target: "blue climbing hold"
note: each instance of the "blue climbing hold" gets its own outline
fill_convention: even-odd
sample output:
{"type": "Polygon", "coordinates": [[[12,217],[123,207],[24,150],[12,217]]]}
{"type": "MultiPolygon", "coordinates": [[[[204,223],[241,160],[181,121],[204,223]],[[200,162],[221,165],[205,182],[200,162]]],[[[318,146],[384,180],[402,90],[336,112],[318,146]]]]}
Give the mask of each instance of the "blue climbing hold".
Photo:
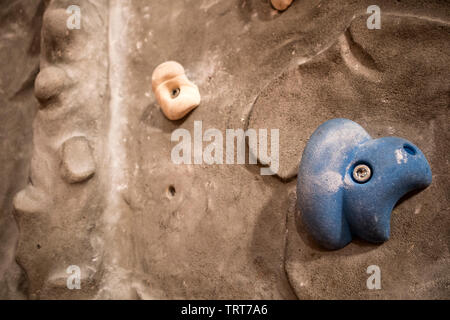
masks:
{"type": "Polygon", "coordinates": [[[395,137],[385,137],[374,140],[359,124],[347,119],[332,119],[319,126],[310,138],[303,154],[299,169],[297,185],[297,205],[300,210],[303,222],[307,230],[317,242],[327,249],[338,249],[347,245],[355,236],[373,243],[381,243],[389,239],[390,232],[390,218],[393,207],[402,196],[413,190],[425,188],[431,184],[432,178],[430,166],[423,153],[409,141],[395,137]]]}

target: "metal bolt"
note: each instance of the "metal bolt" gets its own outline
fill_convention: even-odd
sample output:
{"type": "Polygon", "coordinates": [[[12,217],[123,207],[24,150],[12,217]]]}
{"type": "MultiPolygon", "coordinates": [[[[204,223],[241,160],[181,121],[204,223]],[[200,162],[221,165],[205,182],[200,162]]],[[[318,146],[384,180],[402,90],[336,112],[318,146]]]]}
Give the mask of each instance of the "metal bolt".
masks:
{"type": "Polygon", "coordinates": [[[368,166],[364,164],[360,164],[355,167],[353,171],[353,177],[357,182],[362,183],[366,182],[370,179],[371,175],[371,170],[368,166]]]}

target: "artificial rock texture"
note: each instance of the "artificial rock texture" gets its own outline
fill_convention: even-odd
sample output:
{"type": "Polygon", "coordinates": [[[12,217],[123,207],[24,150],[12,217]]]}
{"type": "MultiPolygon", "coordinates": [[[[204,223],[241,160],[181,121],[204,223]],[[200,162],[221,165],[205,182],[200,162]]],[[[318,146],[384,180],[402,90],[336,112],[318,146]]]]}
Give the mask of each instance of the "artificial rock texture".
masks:
{"type": "Polygon", "coordinates": [[[29,164],[32,152],[32,124],[38,105],[33,95],[33,86],[34,80],[39,70],[40,34],[44,4],[39,1],[1,1],[0,6],[0,299],[22,299],[26,297],[25,293],[27,285],[25,275],[15,261],[15,248],[18,237],[18,230],[13,215],[12,199],[15,193],[25,186],[28,180],[29,164]]]}
{"type": "Polygon", "coordinates": [[[8,12],[10,35],[2,37],[1,47],[16,38],[12,48],[28,54],[1,51],[15,63],[2,59],[1,87],[2,183],[1,232],[2,242],[0,278],[10,288],[0,292],[4,297],[55,298],[243,298],[446,298],[450,297],[449,251],[448,145],[449,93],[449,2],[438,1],[390,2],[382,5],[382,30],[368,30],[365,25],[368,1],[316,1],[296,0],[284,13],[273,9],[269,0],[197,1],[174,1],[115,0],[77,1],[53,0],[25,8],[24,1],[2,2],[0,12],[8,12]],[[298,222],[295,204],[295,174],[306,140],[318,125],[333,117],[346,117],[360,123],[373,136],[398,135],[414,142],[426,154],[433,171],[433,184],[427,189],[402,201],[393,211],[391,240],[379,247],[356,241],[340,251],[324,251],[311,241],[298,222]],[[257,165],[174,165],[171,160],[171,132],[180,127],[192,132],[195,120],[203,120],[203,129],[280,128],[280,168],[278,176],[261,176],[257,165]],[[157,65],[173,59],[184,66],[187,77],[199,87],[202,103],[182,120],[170,121],[162,115],[151,89],[151,73],[157,65]],[[67,30],[65,8],[77,3],[82,9],[82,30],[67,30]],[[367,266],[379,264],[382,274],[382,290],[366,290],[367,266]],[[66,289],[67,269],[71,264],[80,266],[82,273],[81,290],[66,289]],[[35,34],[42,16],[43,20],[40,53],[40,72],[34,89],[41,109],[29,90],[37,73],[38,51],[27,51],[33,38],[39,49],[39,33],[35,34]],[[14,211],[20,232],[16,255],[24,275],[12,259],[18,232],[10,212],[14,211]],[[72,160],[79,158],[86,169],[81,176],[72,160]],[[28,21],[21,34],[16,27],[18,21],[28,21]],[[30,12],[25,20],[16,5],[30,12]],[[12,211],[13,195],[30,180],[28,186],[15,196],[12,211]],[[67,151],[77,149],[81,154],[64,156],[67,151]],[[78,142],[71,148],[71,138],[78,142]]]}

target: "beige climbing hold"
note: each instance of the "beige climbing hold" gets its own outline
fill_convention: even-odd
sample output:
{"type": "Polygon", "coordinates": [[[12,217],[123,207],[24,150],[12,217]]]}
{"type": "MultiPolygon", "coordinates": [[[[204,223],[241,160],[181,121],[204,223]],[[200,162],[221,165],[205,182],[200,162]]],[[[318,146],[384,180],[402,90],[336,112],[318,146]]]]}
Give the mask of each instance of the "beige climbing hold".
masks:
{"type": "Polygon", "coordinates": [[[284,11],[285,10],[290,6],[293,1],[294,0],[271,0],[271,3],[274,8],[280,11],[284,11]]]}
{"type": "Polygon", "coordinates": [[[185,69],[178,63],[173,61],[169,61],[163,63],[156,67],[152,75],[152,89],[161,108],[166,117],[171,120],[177,120],[182,118],[188,113],[199,105],[201,100],[200,94],[197,86],[189,80],[185,74],[185,69]]]}
{"type": "Polygon", "coordinates": [[[61,169],[62,175],[65,180],[70,183],[78,183],[86,180],[93,176],[95,172],[95,163],[93,157],[91,148],[87,139],[82,136],[77,136],[71,138],[64,142],[61,148],[61,159],[62,157],[61,169]]]}
{"type": "Polygon", "coordinates": [[[54,97],[58,96],[63,90],[67,81],[67,77],[65,71],[59,68],[55,67],[47,67],[40,71],[35,81],[35,96],[40,102],[44,102],[49,100],[54,97]]]}

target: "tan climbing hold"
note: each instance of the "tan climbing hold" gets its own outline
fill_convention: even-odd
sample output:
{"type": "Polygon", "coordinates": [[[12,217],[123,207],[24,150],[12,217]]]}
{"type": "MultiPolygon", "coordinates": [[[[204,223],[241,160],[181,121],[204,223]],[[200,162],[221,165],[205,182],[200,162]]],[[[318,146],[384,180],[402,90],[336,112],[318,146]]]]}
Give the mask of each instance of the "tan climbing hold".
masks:
{"type": "Polygon", "coordinates": [[[280,11],[284,11],[285,10],[290,6],[293,1],[294,0],[271,0],[271,3],[274,8],[280,11]]]}
{"type": "Polygon", "coordinates": [[[199,105],[201,100],[200,94],[197,86],[189,80],[185,74],[185,69],[178,63],[173,61],[169,61],[163,63],[156,67],[152,75],[152,89],[161,108],[166,117],[171,120],[177,120],[182,118],[188,113],[199,105]]]}
{"type": "Polygon", "coordinates": [[[87,139],[81,135],[76,137],[73,137],[64,142],[61,148],[61,159],[62,157],[61,169],[62,175],[65,180],[70,183],[78,183],[86,180],[93,176],[95,172],[95,164],[92,153],[92,150],[87,139]]]}
{"type": "Polygon", "coordinates": [[[65,71],[59,68],[55,67],[47,67],[40,71],[35,81],[35,96],[40,102],[44,102],[49,100],[54,97],[58,96],[63,90],[67,81],[67,77],[65,71]]]}

